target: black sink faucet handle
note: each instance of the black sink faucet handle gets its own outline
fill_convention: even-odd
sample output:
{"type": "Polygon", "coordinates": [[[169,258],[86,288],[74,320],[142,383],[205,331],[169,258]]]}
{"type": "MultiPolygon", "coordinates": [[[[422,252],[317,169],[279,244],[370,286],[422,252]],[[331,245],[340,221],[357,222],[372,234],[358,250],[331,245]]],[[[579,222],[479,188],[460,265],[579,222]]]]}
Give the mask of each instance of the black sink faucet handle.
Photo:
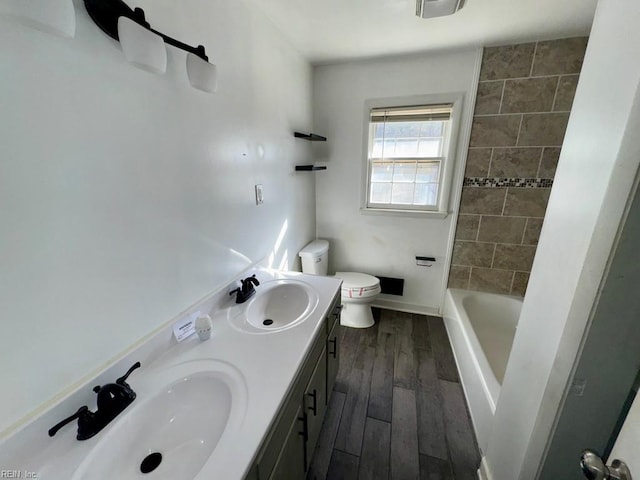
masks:
{"type": "Polygon", "coordinates": [[[53,436],[57,433],[59,429],[76,419],[78,419],[77,440],[85,440],[90,438],[99,432],[135,400],[136,394],[126,382],[127,379],[132,372],[141,366],[140,362],[136,362],[124,375],[116,380],[115,383],[109,383],[102,386],[96,386],[93,390],[97,395],[97,408],[95,412],[91,412],[86,405],[80,408],[76,413],[60,422],[48,431],[49,436],[53,436]]]}
{"type": "Polygon", "coordinates": [[[240,287],[233,290],[228,293],[231,295],[236,294],[236,303],[240,304],[245,302],[255,294],[255,290],[254,286],[260,285],[260,283],[255,274],[250,277],[245,278],[240,280],[240,287]]]}
{"type": "Polygon", "coordinates": [[[63,427],[73,421],[77,419],[81,422],[85,422],[91,417],[93,416],[93,412],[89,411],[88,406],[83,406],[78,409],[78,411],[69,417],[63,420],[57,424],[48,431],[49,436],[52,437],[63,427]]]}
{"type": "Polygon", "coordinates": [[[245,279],[241,281],[243,291],[246,293],[248,290],[253,289],[253,285],[258,286],[260,283],[256,277],[256,275],[255,274],[250,277],[248,277],[245,279]]]}
{"type": "Polygon", "coordinates": [[[124,386],[129,386],[125,383],[127,379],[133,371],[141,367],[141,363],[140,362],[136,362],[135,364],[131,366],[127,372],[121,377],[118,378],[115,383],[124,386]]]}

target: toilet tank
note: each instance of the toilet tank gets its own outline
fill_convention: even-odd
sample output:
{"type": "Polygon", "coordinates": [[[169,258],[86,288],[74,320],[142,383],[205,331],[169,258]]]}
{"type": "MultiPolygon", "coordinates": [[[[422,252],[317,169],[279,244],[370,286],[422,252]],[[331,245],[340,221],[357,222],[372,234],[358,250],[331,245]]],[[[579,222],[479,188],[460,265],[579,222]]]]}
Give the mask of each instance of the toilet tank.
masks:
{"type": "Polygon", "coordinates": [[[299,253],[302,263],[302,272],[317,275],[327,275],[329,242],[326,240],[320,239],[313,241],[303,248],[299,253]]]}

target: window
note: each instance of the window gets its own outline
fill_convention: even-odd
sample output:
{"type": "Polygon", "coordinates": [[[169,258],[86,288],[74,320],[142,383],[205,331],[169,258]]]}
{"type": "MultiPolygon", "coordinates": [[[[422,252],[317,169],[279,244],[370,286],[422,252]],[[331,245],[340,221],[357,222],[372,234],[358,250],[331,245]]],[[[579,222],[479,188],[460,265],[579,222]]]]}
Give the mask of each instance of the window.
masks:
{"type": "Polygon", "coordinates": [[[374,108],[370,110],[369,119],[366,192],[366,208],[411,211],[443,211],[444,181],[452,129],[452,118],[453,104],[428,105],[382,108],[374,108]]]}

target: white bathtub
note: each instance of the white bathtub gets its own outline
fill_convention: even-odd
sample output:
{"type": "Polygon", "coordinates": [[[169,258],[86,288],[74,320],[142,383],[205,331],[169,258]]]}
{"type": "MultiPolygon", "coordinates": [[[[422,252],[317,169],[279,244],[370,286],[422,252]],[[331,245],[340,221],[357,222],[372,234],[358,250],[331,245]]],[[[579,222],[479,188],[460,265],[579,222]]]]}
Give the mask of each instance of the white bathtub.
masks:
{"type": "Polygon", "coordinates": [[[523,301],[517,297],[453,289],[448,289],[445,297],[444,314],[445,323],[454,354],[469,407],[480,449],[486,451],[494,414],[512,345],[523,301]]]}

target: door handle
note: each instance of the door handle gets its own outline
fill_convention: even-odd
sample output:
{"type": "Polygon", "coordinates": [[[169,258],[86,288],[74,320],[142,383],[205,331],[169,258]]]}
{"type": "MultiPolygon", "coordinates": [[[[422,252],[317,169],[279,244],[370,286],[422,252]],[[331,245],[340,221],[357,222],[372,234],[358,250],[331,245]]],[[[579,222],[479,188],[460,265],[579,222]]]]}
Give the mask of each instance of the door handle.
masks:
{"type": "Polygon", "coordinates": [[[582,452],[580,463],[581,468],[585,477],[589,480],[632,480],[632,476],[628,467],[622,460],[614,459],[610,466],[606,466],[600,456],[593,450],[587,449],[582,452]]]}

